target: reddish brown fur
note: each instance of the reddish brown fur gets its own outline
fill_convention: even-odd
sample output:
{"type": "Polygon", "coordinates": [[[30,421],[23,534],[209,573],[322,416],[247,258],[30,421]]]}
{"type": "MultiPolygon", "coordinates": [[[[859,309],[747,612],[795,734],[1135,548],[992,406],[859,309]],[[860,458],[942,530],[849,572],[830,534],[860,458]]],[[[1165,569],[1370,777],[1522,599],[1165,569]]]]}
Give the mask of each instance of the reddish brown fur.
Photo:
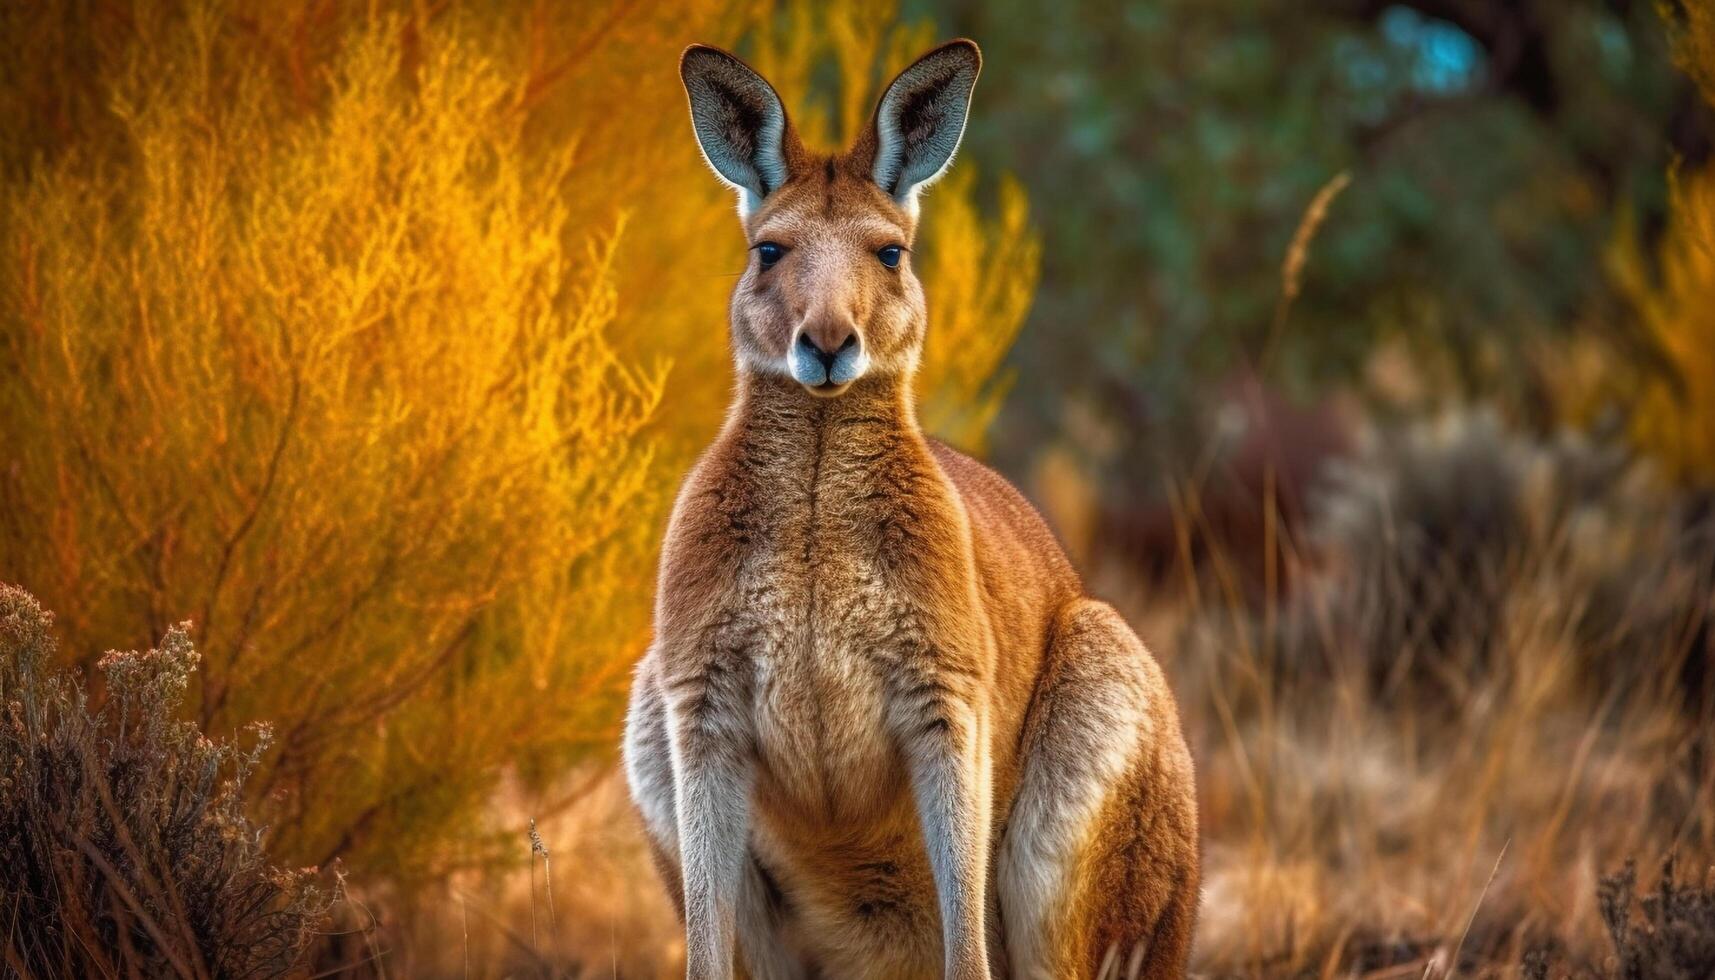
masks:
{"type": "Polygon", "coordinates": [[[909,393],[926,319],[916,277],[873,261],[877,248],[914,239],[916,216],[869,180],[873,132],[848,154],[820,158],[786,136],[791,179],[745,219],[748,237],[792,245],[775,269],[750,268],[734,292],[731,317],[741,376],[727,423],[683,485],[663,548],[655,643],[638,671],[626,744],[628,771],[666,881],[687,917],[693,974],[722,972],[710,955],[733,936],[752,975],[860,977],[1009,974],[1027,956],[1048,976],[1091,975],[1112,946],[1123,961],[1140,942],[1144,977],[1183,974],[1199,889],[1193,773],[1169,690],[1155,662],[1113,610],[1089,599],[1054,537],[1025,498],[995,472],[920,433],[909,393]],[[834,339],[851,330],[862,338],[870,369],[836,392],[814,391],[767,366],[787,357],[799,331],[834,339]],[[740,828],[741,868],[700,842],[740,828]],[[976,879],[938,889],[933,854],[943,853],[949,881],[969,867],[976,879]],[[958,887],[972,889],[977,906],[960,913],[958,887]],[[944,908],[972,918],[944,924],[944,908]],[[716,878],[738,890],[724,899],[716,878]]]}

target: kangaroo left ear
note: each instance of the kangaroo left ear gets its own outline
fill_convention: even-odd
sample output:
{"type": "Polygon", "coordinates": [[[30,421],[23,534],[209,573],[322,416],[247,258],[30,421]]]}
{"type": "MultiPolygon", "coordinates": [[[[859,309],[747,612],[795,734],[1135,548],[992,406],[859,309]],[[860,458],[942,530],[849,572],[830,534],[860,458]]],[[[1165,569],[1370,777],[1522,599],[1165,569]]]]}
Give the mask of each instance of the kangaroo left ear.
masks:
{"type": "Polygon", "coordinates": [[[914,206],[916,193],[943,174],[953,159],[965,128],[971,95],[981,67],[981,53],[976,43],[961,38],[935,48],[903,71],[888,87],[879,102],[866,139],[874,148],[872,176],[876,184],[904,206],[914,206]]]}

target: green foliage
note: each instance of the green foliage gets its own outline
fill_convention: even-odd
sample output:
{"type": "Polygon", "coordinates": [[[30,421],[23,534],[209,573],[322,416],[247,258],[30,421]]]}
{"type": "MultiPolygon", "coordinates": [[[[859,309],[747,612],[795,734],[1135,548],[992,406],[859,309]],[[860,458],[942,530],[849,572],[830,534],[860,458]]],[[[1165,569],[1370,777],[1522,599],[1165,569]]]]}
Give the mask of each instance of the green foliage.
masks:
{"type": "MultiPolygon", "coordinates": [[[[1301,394],[1358,379],[1377,340],[1402,337],[1440,389],[1522,396],[1519,366],[1533,338],[1565,335],[1581,316],[1611,309],[1616,291],[1603,277],[1603,243],[1622,212],[1652,228],[1665,206],[1663,170],[1677,146],[1694,153],[1702,118],[1669,64],[1659,22],[1648,5],[1589,1],[1519,6],[1427,2],[1302,4],[1237,0],[1078,4],[922,0],[917,7],[983,43],[987,61],[978,99],[1003,110],[974,116],[968,148],[1021,175],[1045,234],[1043,285],[1017,354],[1024,371],[1003,420],[1024,446],[1060,432],[1077,441],[1066,416],[1090,409],[1116,417],[1124,439],[1100,458],[1115,485],[1154,487],[1158,464],[1192,458],[1210,436],[1192,422],[1212,383],[1275,348],[1261,368],[1269,381],[1301,394]],[[1300,216],[1324,181],[1349,169],[1353,183],[1335,203],[1311,250],[1303,288],[1279,337],[1270,337],[1280,264],[1300,216]]],[[[1010,440],[996,447],[1002,461],[1021,461],[1010,440]]]]}

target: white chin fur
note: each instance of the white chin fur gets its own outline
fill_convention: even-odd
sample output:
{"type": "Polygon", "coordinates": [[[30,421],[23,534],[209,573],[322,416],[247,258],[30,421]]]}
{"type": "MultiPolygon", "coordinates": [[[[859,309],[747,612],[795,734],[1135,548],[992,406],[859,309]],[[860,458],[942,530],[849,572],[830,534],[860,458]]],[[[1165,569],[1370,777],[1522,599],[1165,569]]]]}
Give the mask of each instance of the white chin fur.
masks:
{"type": "Polygon", "coordinates": [[[869,357],[860,344],[837,354],[831,368],[825,368],[819,358],[795,343],[787,359],[787,370],[790,376],[802,384],[813,387],[830,383],[843,386],[857,380],[869,369],[869,357]]]}

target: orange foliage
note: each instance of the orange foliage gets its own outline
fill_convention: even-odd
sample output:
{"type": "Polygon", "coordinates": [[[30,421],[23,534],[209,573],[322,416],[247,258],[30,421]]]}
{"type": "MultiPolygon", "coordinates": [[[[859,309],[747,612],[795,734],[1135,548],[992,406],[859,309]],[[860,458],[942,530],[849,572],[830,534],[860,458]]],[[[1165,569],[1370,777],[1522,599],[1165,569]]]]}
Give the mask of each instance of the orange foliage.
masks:
{"type": "MultiPolygon", "coordinates": [[[[1715,166],[1700,171],[1672,173],[1669,222],[1652,255],[1647,254],[1633,235],[1624,233],[1613,250],[1611,268],[1638,315],[1646,340],[1661,360],[1655,370],[1616,372],[1611,366],[1616,360],[1584,338],[1572,354],[1558,359],[1565,367],[1559,400],[1570,405],[1573,417],[1588,416],[1592,405],[1605,398],[1623,403],[1633,443],[1662,463],[1678,479],[1706,484],[1715,483],[1715,305],[1709,301],[1715,294],[1715,166]]],[[[1662,7],[1672,33],[1676,63],[1697,82],[1707,102],[1715,107],[1715,11],[1701,4],[1686,4],[1679,8],[1662,7]]]]}
{"type": "Polygon", "coordinates": [[[1715,170],[1679,176],[1673,183],[1670,223],[1659,245],[1653,270],[1636,249],[1622,242],[1613,267],[1633,302],[1649,340],[1664,359],[1667,370],[1646,375],[1635,394],[1630,413],[1631,434],[1639,447],[1662,461],[1678,478],[1701,482],[1715,482],[1715,305],[1709,301],[1715,294],[1715,170]]]}
{"type": "MultiPolygon", "coordinates": [[[[19,582],[60,613],[68,651],[148,646],[190,616],[205,662],[188,707],[213,732],[267,718],[280,736],[251,783],[281,857],[303,863],[339,857],[396,880],[432,876],[491,856],[482,811],[503,771],[541,789],[579,757],[610,752],[630,665],[645,639],[657,527],[674,482],[717,421],[730,384],[724,298],[744,254],[726,192],[703,169],[686,126],[674,59],[689,39],[734,43],[750,28],[787,92],[806,90],[810,66],[832,56],[854,106],[929,33],[892,28],[893,10],[849,3],[776,15],[714,2],[690,6],[388,3],[163,4],[136,0],[82,18],[38,4],[0,10],[7,85],[0,85],[0,432],[0,579],[19,582]]],[[[978,206],[968,177],[938,189],[928,205],[927,278],[933,316],[924,416],[960,441],[978,443],[1000,395],[991,379],[1028,306],[1037,260],[1022,193],[1006,184],[993,216],[978,206]],[[947,347],[977,352],[943,369],[947,347]]]]}

